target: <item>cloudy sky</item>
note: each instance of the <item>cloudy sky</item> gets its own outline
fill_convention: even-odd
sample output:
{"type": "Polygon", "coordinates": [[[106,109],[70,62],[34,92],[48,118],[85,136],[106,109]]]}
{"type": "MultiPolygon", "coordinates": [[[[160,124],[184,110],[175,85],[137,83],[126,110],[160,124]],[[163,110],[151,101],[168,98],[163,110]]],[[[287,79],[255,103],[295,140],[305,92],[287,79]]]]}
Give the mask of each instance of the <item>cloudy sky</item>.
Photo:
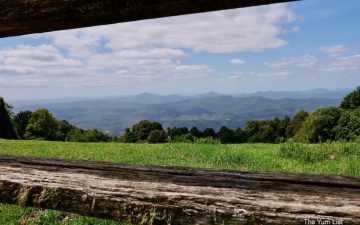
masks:
{"type": "Polygon", "coordinates": [[[318,88],[352,88],[360,85],[360,0],[306,0],[298,2],[175,17],[64,31],[0,39],[0,94],[9,100],[70,97],[105,96],[136,94],[147,92],[162,94],[179,94],[188,95],[213,91],[225,94],[232,94],[271,90],[300,90],[318,88]]]}

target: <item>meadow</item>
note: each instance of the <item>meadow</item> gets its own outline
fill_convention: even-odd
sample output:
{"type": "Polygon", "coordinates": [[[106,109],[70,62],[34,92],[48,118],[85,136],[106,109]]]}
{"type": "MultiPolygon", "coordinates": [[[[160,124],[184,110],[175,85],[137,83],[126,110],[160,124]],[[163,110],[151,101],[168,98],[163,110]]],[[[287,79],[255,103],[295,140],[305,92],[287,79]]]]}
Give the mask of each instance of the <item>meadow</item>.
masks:
{"type": "MultiPolygon", "coordinates": [[[[360,143],[344,143],[340,142],[319,144],[299,144],[290,142],[283,144],[243,144],[225,145],[214,143],[192,143],[140,144],[102,143],[72,143],[37,141],[13,141],[0,139],[0,154],[9,154],[25,156],[59,158],[63,159],[90,160],[136,164],[145,164],[204,168],[225,169],[262,172],[266,171],[299,173],[326,174],[354,176],[360,176],[360,143]]],[[[49,224],[53,225],[58,224],[78,225],[83,224],[98,224],[102,225],[113,224],[122,224],[117,222],[84,217],[62,212],[19,207],[0,204],[0,224],[49,224]]]]}

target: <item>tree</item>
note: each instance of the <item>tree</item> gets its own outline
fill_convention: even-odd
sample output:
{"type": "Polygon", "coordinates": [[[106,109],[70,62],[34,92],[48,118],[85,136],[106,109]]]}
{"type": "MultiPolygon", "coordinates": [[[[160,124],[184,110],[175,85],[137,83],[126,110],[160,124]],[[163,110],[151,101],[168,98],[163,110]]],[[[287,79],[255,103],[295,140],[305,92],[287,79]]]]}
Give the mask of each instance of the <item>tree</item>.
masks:
{"type": "Polygon", "coordinates": [[[66,141],[66,138],[69,132],[75,128],[75,126],[71,125],[68,121],[62,120],[64,121],[59,121],[58,128],[56,135],[56,140],[59,141],[66,141]]]}
{"type": "Polygon", "coordinates": [[[179,136],[185,135],[189,133],[189,129],[186,127],[181,127],[179,128],[175,127],[173,128],[168,128],[167,130],[168,136],[172,139],[176,138],[177,137],[181,137],[179,136]]]}
{"type": "Polygon", "coordinates": [[[151,131],[149,135],[147,140],[151,143],[165,143],[167,140],[167,133],[163,130],[154,130],[152,131],[151,131]]]}
{"type": "Polygon", "coordinates": [[[277,128],[276,142],[279,143],[284,142],[285,139],[286,141],[286,131],[291,121],[291,120],[289,116],[285,116],[284,119],[280,120],[280,121],[276,128],[277,128]]]}
{"type": "Polygon", "coordinates": [[[125,143],[135,143],[139,140],[135,133],[133,131],[132,132],[130,128],[126,128],[125,131],[124,135],[124,139],[125,143]]]}
{"type": "Polygon", "coordinates": [[[320,108],[310,115],[307,119],[303,124],[300,131],[296,138],[301,141],[316,143],[319,142],[324,142],[328,140],[335,140],[335,132],[334,128],[338,125],[338,121],[341,116],[341,110],[335,107],[329,107],[325,108],[320,108]]]}
{"type": "Polygon", "coordinates": [[[7,139],[17,139],[17,135],[8,110],[5,102],[3,98],[1,96],[0,99],[0,138],[7,139]]]}
{"type": "Polygon", "coordinates": [[[86,142],[85,135],[84,136],[85,131],[81,129],[74,127],[73,129],[69,131],[66,137],[65,141],[68,142],[86,142]]]}
{"type": "Polygon", "coordinates": [[[258,142],[271,143],[275,143],[277,136],[277,128],[280,121],[278,118],[276,121],[260,121],[260,124],[258,133],[251,138],[253,138],[252,142],[258,142]],[[275,124],[276,126],[273,125],[275,124]]]}
{"type": "Polygon", "coordinates": [[[356,138],[360,136],[360,108],[356,108],[358,109],[347,111],[343,111],[341,116],[339,120],[338,121],[338,125],[334,128],[335,138],[337,140],[344,140],[346,141],[358,139],[356,138]]]}
{"type": "Polygon", "coordinates": [[[235,131],[235,135],[234,140],[235,143],[245,143],[247,141],[247,137],[246,133],[243,129],[239,128],[238,127],[235,131]]]}
{"type": "Polygon", "coordinates": [[[359,107],[360,105],[360,86],[355,89],[357,90],[355,90],[346,96],[342,102],[340,107],[343,109],[347,110],[350,109],[355,109],[359,107]]]}
{"type": "Polygon", "coordinates": [[[56,135],[58,130],[59,124],[58,120],[55,118],[53,116],[48,110],[43,108],[44,109],[39,109],[34,112],[33,112],[26,129],[25,136],[26,139],[40,139],[53,141],[56,140],[56,135]]]}
{"type": "Polygon", "coordinates": [[[190,132],[194,137],[199,138],[203,136],[202,132],[200,131],[199,130],[197,127],[194,127],[190,129],[190,132]]]}
{"type": "Polygon", "coordinates": [[[86,130],[84,133],[85,141],[88,142],[106,142],[110,140],[110,137],[106,134],[96,129],[91,129],[93,130],[86,130]]]}
{"type": "Polygon", "coordinates": [[[19,137],[19,138],[24,139],[25,137],[26,128],[30,120],[32,113],[31,111],[21,111],[14,116],[14,121],[17,133],[19,137]]]}
{"type": "Polygon", "coordinates": [[[247,137],[247,142],[253,143],[255,142],[259,142],[258,134],[259,134],[261,123],[260,125],[260,121],[256,121],[255,120],[251,121],[248,121],[244,130],[247,137]]]}
{"type": "Polygon", "coordinates": [[[301,129],[301,127],[305,120],[309,117],[309,113],[308,113],[305,111],[299,111],[291,120],[287,128],[286,129],[286,138],[290,138],[295,136],[297,132],[301,129]]]}
{"type": "Polygon", "coordinates": [[[209,138],[215,138],[216,136],[215,130],[212,128],[206,128],[203,132],[203,136],[209,138]]]}
{"type": "Polygon", "coordinates": [[[7,110],[10,117],[11,118],[13,118],[14,114],[15,113],[11,110],[13,110],[13,106],[11,105],[6,102],[5,103],[6,110],[7,110]]]}
{"type": "Polygon", "coordinates": [[[132,131],[136,136],[138,140],[147,140],[148,137],[151,131],[156,130],[163,130],[163,128],[161,124],[157,122],[152,122],[147,120],[143,120],[132,126],[132,131]]]}
{"type": "Polygon", "coordinates": [[[177,136],[174,138],[175,142],[187,143],[191,143],[194,142],[194,136],[190,133],[186,133],[188,134],[184,134],[180,136],[177,136]]]}
{"type": "Polygon", "coordinates": [[[232,130],[224,126],[222,127],[221,127],[217,135],[217,136],[220,140],[221,143],[226,144],[234,143],[235,132],[232,130]]]}

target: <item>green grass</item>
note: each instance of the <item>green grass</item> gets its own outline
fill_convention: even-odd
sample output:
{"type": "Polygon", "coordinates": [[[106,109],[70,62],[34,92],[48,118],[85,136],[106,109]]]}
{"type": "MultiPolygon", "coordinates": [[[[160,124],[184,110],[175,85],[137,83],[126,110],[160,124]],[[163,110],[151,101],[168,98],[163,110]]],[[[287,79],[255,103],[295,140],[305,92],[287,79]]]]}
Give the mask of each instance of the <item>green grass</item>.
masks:
{"type": "MultiPolygon", "coordinates": [[[[207,168],[227,169],[247,171],[268,171],[302,173],[332,174],[341,175],[360,176],[360,143],[337,143],[314,145],[308,145],[289,143],[281,145],[271,144],[253,144],[227,145],[199,143],[195,144],[173,143],[152,145],[146,144],[91,143],[70,143],[35,141],[16,141],[0,140],[0,154],[9,154],[39,157],[49,157],[67,159],[95,160],[100,161],[129,163],[134,164],[145,164],[207,168]]],[[[112,221],[102,220],[78,216],[57,211],[30,209],[4,205],[0,205],[0,224],[67,224],[72,225],[89,224],[121,224],[112,221]]]]}

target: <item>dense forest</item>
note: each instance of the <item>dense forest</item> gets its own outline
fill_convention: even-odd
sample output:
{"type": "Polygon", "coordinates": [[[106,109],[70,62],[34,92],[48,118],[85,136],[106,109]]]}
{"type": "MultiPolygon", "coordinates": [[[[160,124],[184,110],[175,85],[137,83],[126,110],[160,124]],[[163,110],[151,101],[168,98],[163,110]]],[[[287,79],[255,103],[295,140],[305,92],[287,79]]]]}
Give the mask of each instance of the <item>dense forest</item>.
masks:
{"type": "Polygon", "coordinates": [[[299,111],[294,117],[275,118],[271,120],[249,120],[244,128],[231,129],[225,126],[216,131],[212,128],[207,128],[201,131],[195,126],[190,129],[187,127],[175,127],[164,129],[161,123],[147,120],[143,120],[134,125],[130,128],[127,128],[122,136],[117,137],[113,137],[96,129],[87,130],[81,129],[73,125],[66,121],[56,119],[49,110],[42,108],[33,112],[29,111],[21,111],[16,114],[12,112],[12,106],[6,103],[4,99],[0,97],[0,138],[7,139],[21,139],[30,140],[37,139],[51,141],[84,142],[107,142],[112,141],[130,143],[153,143],[176,142],[194,142],[198,141],[219,142],[224,144],[237,143],[280,143],[291,139],[299,142],[316,143],[330,141],[348,141],[357,139],[360,134],[360,86],[358,88],[346,96],[339,107],[327,107],[319,108],[311,114],[305,111],[299,111]]]}

